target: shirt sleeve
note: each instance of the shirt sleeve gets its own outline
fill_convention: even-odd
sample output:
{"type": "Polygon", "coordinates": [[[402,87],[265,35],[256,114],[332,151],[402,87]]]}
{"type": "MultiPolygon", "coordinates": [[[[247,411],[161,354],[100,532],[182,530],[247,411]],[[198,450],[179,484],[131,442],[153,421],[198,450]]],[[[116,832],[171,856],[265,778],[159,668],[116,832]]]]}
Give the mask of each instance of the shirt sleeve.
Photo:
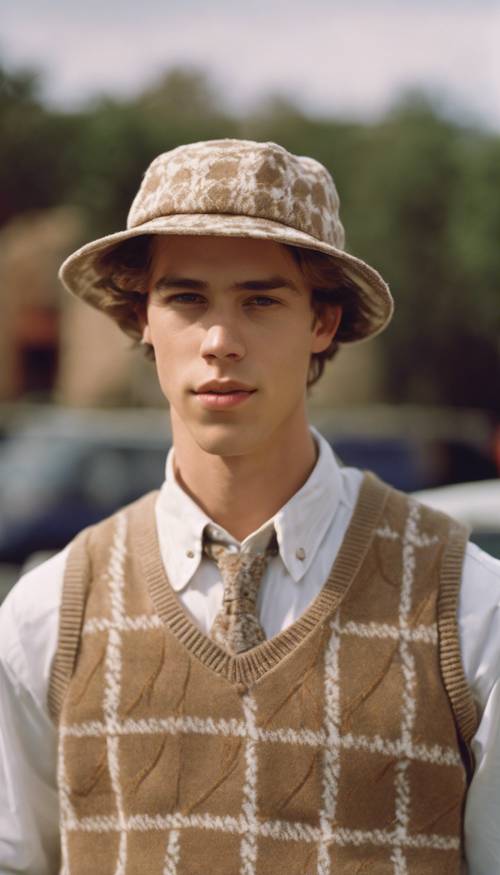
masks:
{"type": "Polygon", "coordinates": [[[5,600],[0,610],[0,873],[27,873],[31,875],[52,875],[59,870],[60,849],[57,780],[57,731],[50,718],[47,705],[47,693],[51,667],[57,644],[59,611],[67,548],[20,578],[5,600]]]}
{"type": "Polygon", "coordinates": [[[480,720],[472,745],[475,761],[474,775],[467,794],[464,825],[465,833],[465,846],[469,875],[498,875],[500,871],[500,831],[499,827],[500,807],[500,562],[470,543],[467,550],[463,571],[458,616],[464,671],[476,704],[480,720]]]}

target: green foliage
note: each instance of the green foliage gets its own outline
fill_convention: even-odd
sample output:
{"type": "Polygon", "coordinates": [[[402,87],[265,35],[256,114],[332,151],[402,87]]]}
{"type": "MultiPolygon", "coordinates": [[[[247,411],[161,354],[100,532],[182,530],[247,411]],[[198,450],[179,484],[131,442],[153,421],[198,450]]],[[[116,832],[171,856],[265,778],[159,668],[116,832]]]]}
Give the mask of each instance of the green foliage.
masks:
{"type": "Polygon", "coordinates": [[[0,116],[2,135],[0,142],[0,224],[18,213],[30,209],[42,208],[59,204],[66,185],[65,175],[68,166],[65,154],[65,142],[71,135],[71,119],[48,112],[41,103],[38,92],[38,76],[31,71],[10,74],[0,65],[0,116]]]}
{"type": "Polygon", "coordinates": [[[1,224],[23,211],[67,203],[79,205],[86,217],[87,239],[124,227],[128,209],[145,169],[155,155],[185,142],[230,136],[277,141],[295,153],[313,155],[331,170],[342,199],[342,219],[347,230],[347,248],[378,268],[392,288],[398,309],[392,326],[383,337],[387,392],[391,400],[475,405],[500,412],[498,384],[500,249],[500,137],[451,122],[427,96],[409,92],[380,122],[370,125],[308,115],[287,97],[273,93],[245,117],[232,115],[224,108],[215,88],[201,71],[193,68],[173,68],[141,94],[124,102],[104,97],[77,114],[50,111],[40,98],[38,77],[33,71],[9,72],[0,66],[0,113],[3,134],[0,145],[1,224]]]}

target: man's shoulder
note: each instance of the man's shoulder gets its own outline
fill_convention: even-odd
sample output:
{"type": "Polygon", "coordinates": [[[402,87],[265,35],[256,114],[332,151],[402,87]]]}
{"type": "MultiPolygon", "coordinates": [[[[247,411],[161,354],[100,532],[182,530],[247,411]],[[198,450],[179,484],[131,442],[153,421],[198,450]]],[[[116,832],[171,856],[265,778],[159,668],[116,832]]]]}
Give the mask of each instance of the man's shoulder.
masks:
{"type": "MultiPolygon", "coordinates": [[[[389,483],[370,470],[364,470],[363,472],[365,482],[376,484],[377,488],[385,491],[385,501],[383,507],[382,516],[393,518],[398,528],[409,529],[409,537],[416,527],[424,529],[430,533],[433,529],[435,535],[445,537],[451,534],[455,536],[460,535],[465,539],[469,532],[469,527],[445,512],[421,501],[418,496],[404,491],[389,483]]],[[[360,490],[359,497],[362,501],[367,495],[367,491],[360,490]]]]}
{"type": "Polygon", "coordinates": [[[481,625],[486,626],[494,615],[496,619],[500,602],[500,560],[483,550],[472,540],[473,532],[470,525],[462,519],[458,519],[446,510],[426,502],[424,497],[418,494],[405,497],[418,508],[422,530],[425,526],[429,534],[433,525],[442,526],[442,531],[447,532],[450,538],[454,539],[459,549],[458,556],[461,568],[461,578],[458,616],[461,623],[473,616],[481,619],[481,625]]]}
{"type": "Polygon", "coordinates": [[[57,612],[60,599],[60,593],[67,559],[71,544],[23,573],[7,594],[3,603],[0,608],[0,648],[4,649],[4,645],[13,626],[15,631],[36,626],[55,611],[57,612]]]}
{"type": "Polygon", "coordinates": [[[44,703],[48,671],[57,643],[59,616],[65,569],[70,545],[22,575],[9,592],[0,608],[0,664],[16,689],[25,688],[39,703],[44,703]]]}
{"type": "Polygon", "coordinates": [[[484,551],[470,540],[466,549],[463,568],[462,591],[462,601],[463,607],[467,606],[467,612],[481,610],[486,615],[497,618],[496,623],[500,618],[498,607],[500,603],[500,560],[484,551]]]}
{"type": "Polygon", "coordinates": [[[9,591],[0,607],[0,659],[27,640],[41,633],[44,626],[58,620],[66,571],[78,544],[82,545],[91,541],[96,542],[106,536],[107,532],[112,530],[119,516],[132,514],[140,515],[152,507],[158,494],[156,489],[119,508],[105,518],[83,529],[62,549],[24,572],[9,591]]]}
{"type": "Polygon", "coordinates": [[[125,518],[132,520],[136,523],[151,516],[153,512],[160,490],[156,489],[142,495],[130,502],[118,508],[106,517],[89,526],[81,531],[75,538],[72,543],[74,544],[78,541],[86,540],[91,543],[97,538],[102,537],[108,532],[112,532],[117,523],[120,518],[125,518]]]}
{"type": "Polygon", "coordinates": [[[476,544],[473,539],[475,526],[467,516],[462,514],[454,515],[452,510],[432,500],[428,502],[424,494],[417,493],[410,498],[416,502],[428,518],[442,519],[447,520],[451,530],[466,532],[467,538],[464,559],[464,572],[476,579],[488,580],[490,584],[496,587],[500,587],[500,559],[490,554],[476,544]]]}

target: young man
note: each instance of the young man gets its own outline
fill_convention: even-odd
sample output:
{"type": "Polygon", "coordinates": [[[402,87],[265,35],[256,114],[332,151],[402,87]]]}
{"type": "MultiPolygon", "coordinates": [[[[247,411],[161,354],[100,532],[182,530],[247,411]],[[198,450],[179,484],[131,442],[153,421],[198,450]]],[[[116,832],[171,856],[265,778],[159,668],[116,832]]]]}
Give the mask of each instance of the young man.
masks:
{"type": "Polygon", "coordinates": [[[467,541],[467,534],[450,519],[414,502],[368,473],[339,466],[327,442],[306,421],[306,393],[340,343],[364,339],[385,328],[393,306],[386,284],[372,268],[344,252],[336,189],[328,172],[313,159],[294,156],[277,144],[221,139],[179,147],[153,161],[129,214],[128,229],[83,247],[66,261],[60,274],[68,289],[107,313],[154,355],[160,384],[170,406],[173,440],[162,488],[80,535],[65,550],[20,580],[0,611],[1,718],[0,865],[1,872],[128,873],[247,875],[467,872],[480,875],[499,873],[500,722],[500,564],[467,541]]]}

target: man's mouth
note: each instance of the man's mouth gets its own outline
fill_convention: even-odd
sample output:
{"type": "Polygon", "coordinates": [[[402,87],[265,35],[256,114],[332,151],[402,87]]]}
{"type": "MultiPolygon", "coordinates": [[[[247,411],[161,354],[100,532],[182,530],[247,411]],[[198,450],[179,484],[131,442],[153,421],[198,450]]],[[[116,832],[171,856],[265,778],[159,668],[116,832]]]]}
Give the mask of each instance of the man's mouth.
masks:
{"type": "Polygon", "coordinates": [[[248,388],[250,389],[236,387],[224,388],[212,388],[208,387],[199,389],[194,393],[200,404],[207,410],[223,410],[238,406],[245,403],[257,390],[248,388]]]}

